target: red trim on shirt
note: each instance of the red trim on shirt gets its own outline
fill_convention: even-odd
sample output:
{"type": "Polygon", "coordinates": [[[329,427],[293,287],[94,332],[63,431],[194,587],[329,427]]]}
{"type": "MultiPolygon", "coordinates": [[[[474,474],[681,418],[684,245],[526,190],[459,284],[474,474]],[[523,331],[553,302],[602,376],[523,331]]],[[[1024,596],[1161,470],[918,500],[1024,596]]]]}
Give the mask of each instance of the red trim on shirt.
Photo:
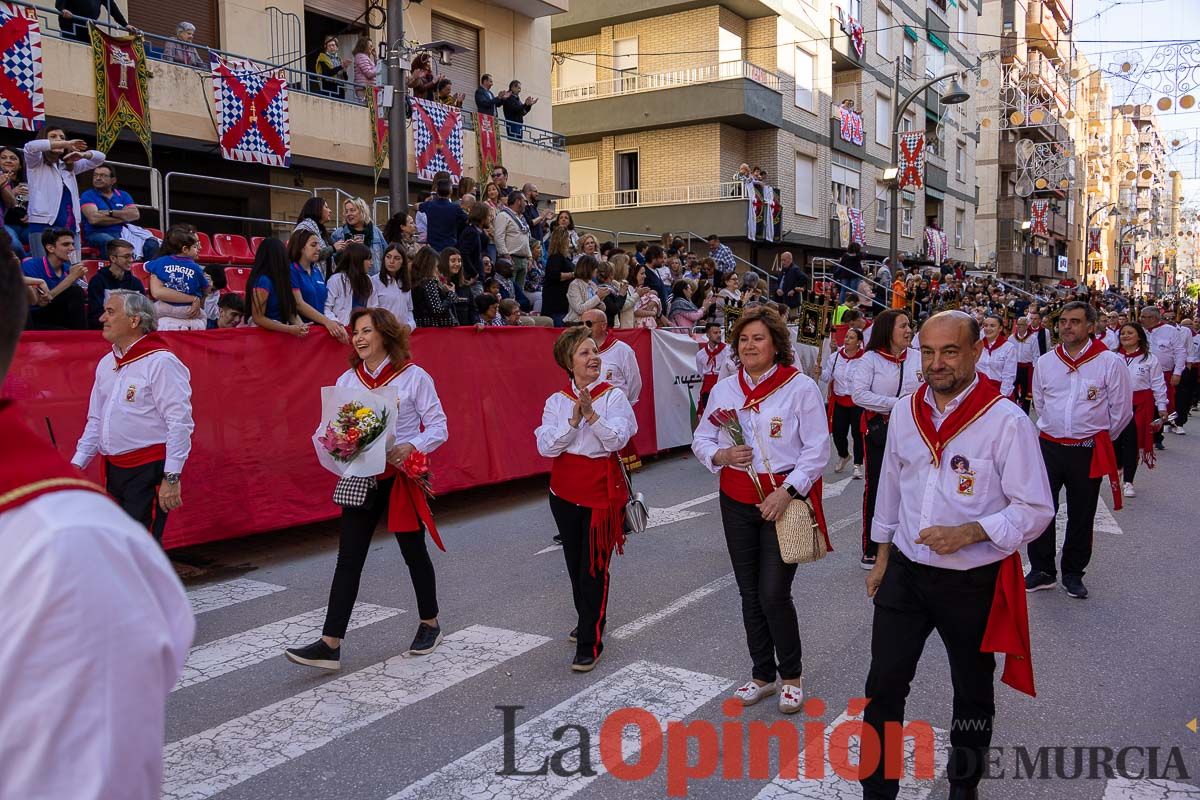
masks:
{"type": "Polygon", "coordinates": [[[85,479],[82,474],[45,441],[28,429],[11,400],[2,400],[0,404],[0,513],[17,508],[42,495],[57,491],[76,490],[93,491],[100,494],[104,493],[101,487],[85,479]]]}
{"type": "Polygon", "coordinates": [[[717,364],[717,358],[724,350],[727,346],[725,342],[720,342],[715,350],[711,349],[707,343],[702,344],[700,348],[707,356],[707,368],[715,370],[717,364]]]}
{"type": "Polygon", "coordinates": [[[1008,341],[1007,336],[1003,334],[997,335],[997,337],[994,345],[989,343],[985,338],[983,347],[988,351],[989,355],[994,352],[1008,341]]]}
{"type": "Polygon", "coordinates": [[[768,377],[759,382],[755,387],[751,388],[746,379],[744,367],[737,372],[740,387],[745,397],[745,401],[741,410],[759,411],[759,406],[773,394],[787,384],[800,373],[795,367],[782,365],[768,377]]]}
{"type": "MultiPolygon", "coordinates": [[[[590,392],[593,402],[615,387],[607,382],[601,381],[592,388],[590,392]]],[[[561,393],[573,401],[579,399],[573,380],[563,392],[561,393]]]]}
{"type": "Polygon", "coordinates": [[[165,340],[158,333],[152,333],[144,336],[136,342],[122,355],[116,356],[114,371],[158,352],[171,352],[165,340]]]}
{"type": "Polygon", "coordinates": [[[928,384],[922,384],[912,396],[911,403],[912,413],[918,432],[931,454],[931,461],[935,468],[939,468],[942,455],[949,442],[984,415],[994,405],[1003,398],[989,381],[981,380],[987,376],[979,375],[980,379],[975,386],[943,421],[939,428],[933,424],[933,410],[926,398],[930,388],[928,384]]]}
{"type": "Polygon", "coordinates": [[[1077,358],[1070,357],[1062,343],[1055,347],[1054,352],[1067,367],[1069,372],[1077,371],[1082,365],[1109,351],[1101,342],[1095,339],[1089,338],[1088,346],[1084,347],[1077,358]]]}
{"type": "Polygon", "coordinates": [[[380,372],[378,376],[371,376],[366,367],[364,362],[360,361],[354,368],[355,374],[363,385],[370,390],[386,385],[395,379],[412,365],[412,361],[405,361],[398,369],[389,361],[380,372]]]}

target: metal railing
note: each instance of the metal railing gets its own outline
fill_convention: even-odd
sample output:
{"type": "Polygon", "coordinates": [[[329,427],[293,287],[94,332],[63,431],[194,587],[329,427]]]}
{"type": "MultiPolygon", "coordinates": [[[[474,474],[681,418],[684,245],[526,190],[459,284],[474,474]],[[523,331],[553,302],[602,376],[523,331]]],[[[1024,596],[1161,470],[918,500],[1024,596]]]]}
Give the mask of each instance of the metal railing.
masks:
{"type": "MultiPolygon", "coordinates": [[[[773,277],[769,271],[741,257],[734,253],[731,253],[736,263],[740,263],[761,276],[766,282],[766,286],[769,287],[773,277]]],[[[686,232],[687,236],[687,247],[690,251],[692,239],[696,239],[703,241],[707,241],[707,235],[703,235],[689,230],[686,232]]]]}
{"type": "MultiPolygon", "coordinates": [[[[334,228],[342,226],[342,212],[344,204],[346,200],[353,200],[355,196],[345,191],[338,187],[317,187],[312,190],[312,194],[318,197],[322,197],[322,193],[333,193],[333,201],[330,205],[333,215],[334,228]]],[[[326,200],[327,204],[330,202],[326,200]]]]}
{"type": "Polygon", "coordinates": [[[202,182],[214,182],[219,184],[254,188],[271,192],[287,192],[312,197],[316,195],[314,191],[291,187],[187,173],[171,172],[164,177],[164,199],[163,228],[169,228],[171,224],[171,216],[175,215],[257,223],[280,227],[295,227],[295,220],[249,217],[185,209],[172,208],[170,203],[172,179],[183,179],[202,182]]]}
{"type": "Polygon", "coordinates": [[[564,104],[620,95],[638,93],[740,78],[746,78],[776,91],[780,91],[781,79],[776,73],[746,61],[738,60],[678,70],[647,74],[635,72],[610,79],[583,84],[556,88],[552,96],[552,104],[564,104]]]}
{"type": "Polygon", "coordinates": [[[650,206],[669,205],[741,199],[745,199],[743,184],[739,182],[714,183],[626,190],[574,196],[559,202],[556,208],[576,213],[581,212],[650,206]]]}
{"type": "Polygon", "coordinates": [[[164,229],[167,227],[164,221],[162,176],[158,169],[144,165],[106,160],[105,164],[120,168],[123,171],[130,170],[138,172],[147,172],[149,181],[149,203],[134,203],[140,211],[150,211],[157,215],[158,221],[164,229]]]}
{"type": "MultiPolygon", "coordinates": [[[[817,281],[832,283],[844,288],[852,292],[857,292],[859,287],[846,284],[832,278],[839,265],[839,260],[822,257],[817,257],[812,260],[812,266],[809,289],[813,290],[817,281]]],[[[880,289],[883,297],[887,297],[892,288],[878,282],[864,274],[859,276],[858,282],[865,282],[880,289]]],[[[861,261],[865,273],[871,267],[875,273],[883,264],[877,261],[861,261]]],[[[875,302],[881,302],[878,298],[875,302]]]]}

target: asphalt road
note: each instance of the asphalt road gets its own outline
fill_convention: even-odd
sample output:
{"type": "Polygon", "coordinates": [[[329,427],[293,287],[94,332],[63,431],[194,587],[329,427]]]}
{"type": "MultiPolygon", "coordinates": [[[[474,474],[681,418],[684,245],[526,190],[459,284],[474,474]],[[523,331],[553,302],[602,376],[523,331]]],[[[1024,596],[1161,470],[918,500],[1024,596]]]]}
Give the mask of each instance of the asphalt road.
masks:
{"type": "MultiPolygon", "coordinates": [[[[738,599],[719,523],[714,479],[685,451],[650,462],[635,480],[655,508],[653,529],[632,541],[613,565],[606,650],[595,672],[579,675],[568,670],[574,648],[564,638],[574,623],[563,557],[555,548],[544,480],[532,480],[445,497],[434,508],[449,552],[434,552],[446,641],[432,657],[404,657],[418,620],[406,568],[392,537],[380,531],[370,553],[339,673],[324,673],[285,662],[282,646],[311,641],[319,632],[336,554],[335,527],[325,524],[173,552],[198,612],[198,632],[184,680],[168,701],[164,797],[193,799],[334,797],[345,800],[408,798],[659,798],[684,789],[693,798],[858,798],[859,788],[826,767],[825,779],[782,779],[775,745],[751,778],[746,757],[748,723],[783,720],[771,700],[729,718],[721,702],[750,675],[738,599]],[[605,717],[624,707],[640,707],[658,720],[709,721],[713,727],[670,728],[664,742],[627,728],[626,761],[644,767],[638,781],[613,775],[599,751],[605,717]],[[533,773],[559,749],[558,774],[505,775],[505,712],[516,727],[507,761],[513,769],[533,773]],[[712,775],[685,780],[686,764],[716,767],[712,775]],[[580,750],[591,769],[580,772],[580,750]]],[[[997,684],[996,777],[982,785],[982,797],[1081,800],[1200,800],[1200,736],[1185,726],[1200,713],[1200,623],[1195,562],[1200,426],[1188,437],[1169,436],[1157,470],[1140,475],[1138,496],[1120,513],[1100,512],[1087,601],[1070,600],[1060,589],[1029,597],[1038,697],[1030,698],[997,684]],[[1087,748],[1127,749],[1125,764],[1133,779],[1089,773],[1087,748]],[[1030,779],[1017,747],[1050,777],[1030,779]],[[1081,777],[1072,776],[1077,752],[1085,758],[1081,777]]],[[[871,612],[857,555],[862,484],[828,469],[824,481],[835,553],[798,571],[793,590],[803,637],[806,696],[824,701],[824,712],[790,719],[836,740],[846,731],[847,702],[861,695],[868,665],[871,612]]],[[[940,749],[950,723],[951,689],[944,648],[935,635],[928,642],[909,701],[908,718],[929,721],[940,749]]],[[[901,798],[946,797],[945,779],[905,781],[901,798]]]]}

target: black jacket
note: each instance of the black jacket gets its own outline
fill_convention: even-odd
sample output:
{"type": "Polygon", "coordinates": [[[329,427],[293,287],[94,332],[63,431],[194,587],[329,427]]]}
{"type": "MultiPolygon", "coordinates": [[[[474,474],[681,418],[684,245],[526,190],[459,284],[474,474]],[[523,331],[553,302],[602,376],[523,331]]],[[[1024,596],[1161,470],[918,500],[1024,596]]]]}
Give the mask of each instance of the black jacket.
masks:
{"type": "Polygon", "coordinates": [[[101,9],[108,9],[112,21],[122,26],[128,26],[127,21],[115,0],[56,0],[55,7],[59,12],[70,11],[75,17],[91,20],[100,20],[101,9]]]}
{"type": "Polygon", "coordinates": [[[101,328],[100,317],[103,313],[106,292],[113,290],[127,290],[142,293],[145,288],[141,281],[130,272],[126,271],[120,280],[113,275],[109,267],[105,266],[98,270],[94,277],[88,281],[88,327],[94,329],[101,328]]]}

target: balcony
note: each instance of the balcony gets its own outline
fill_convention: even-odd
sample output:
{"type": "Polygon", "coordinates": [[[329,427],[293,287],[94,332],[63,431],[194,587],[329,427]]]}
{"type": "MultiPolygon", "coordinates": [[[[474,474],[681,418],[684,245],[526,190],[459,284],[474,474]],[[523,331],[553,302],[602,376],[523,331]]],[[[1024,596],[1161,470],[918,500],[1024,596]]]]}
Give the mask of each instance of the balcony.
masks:
{"type": "Polygon", "coordinates": [[[746,61],[731,61],[697,68],[657,74],[642,74],[574,86],[560,87],[554,91],[554,123],[557,130],[574,142],[592,141],[607,135],[680,125],[719,121],[749,130],[779,127],[782,123],[781,81],[778,75],[746,61]],[[653,100],[637,96],[653,92],[653,100]]]}
{"type": "Polygon", "coordinates": [[[598,34],[603,27],[617,25],[621,23],[663,16],[702,7],[718,5],[746,20],[775,16],[776,12],[770,5],[762,0],[604,0],[604,2],[570,2],[566,13],[558,14],[551,18],[551,39],[555,42],[598,34]]]}
{"type": "Polygon", "coordinates": [[[864,47],[864,56],[860,57],[856,51],[849,35],[844,29],[839,15],[845,13],[838,9],[830,21],[830,43],[832,59],[832,72],[839,72],[863,69],[863,60],[868,50],[864,47]]]}
{"type": "Polygon", "coordinates": [[[747,202],[741,182],[725,182],[609,192],[571,197],[557,203],[556,209],[572,211],[576,224],[611,233],[616,239],[647,238],[666,230],[712,232],[722,237],[737,238],[746,236],[747,202]]]}
{"type": "Polygon", "coordinates": [[[1067,104],[1069,87],[1069,82],[1059,71],[1052,60],[1039,53],[1031,53],[1023,71],[1026,76],[1036,79],[1029,88],[1046,96],[1055,98],[1064,108],[1067,104]]]}
{"type": "Polygon", "coordinates": [[[1056,57],[1058,53],[1058,44],[1062,32],[1047,3],[1036,0],[1031,0],[1027,9],[1025,30],[1028,46],[1049,56],[1056,57]]]}
{"type": "Polygon", "coordinates": [[[945,193],[947,186],[947,170],[928,162],[927,161],[925,169],[925,175],[924,179],[926,186],[936,191],[945,193]]]}
{"type": "Polygon", "coordinates": [[[832,117],[829,121],[829,135],[832,149],[842,152],[859,159],[867,159],[866,143],[869,139],[873,139],[873,133],[863,130],[863,144],[856,144],[852,142],[843,140],[841,136],[841,121],[838,112],[839,106],[833,105],[832,117]]]}

